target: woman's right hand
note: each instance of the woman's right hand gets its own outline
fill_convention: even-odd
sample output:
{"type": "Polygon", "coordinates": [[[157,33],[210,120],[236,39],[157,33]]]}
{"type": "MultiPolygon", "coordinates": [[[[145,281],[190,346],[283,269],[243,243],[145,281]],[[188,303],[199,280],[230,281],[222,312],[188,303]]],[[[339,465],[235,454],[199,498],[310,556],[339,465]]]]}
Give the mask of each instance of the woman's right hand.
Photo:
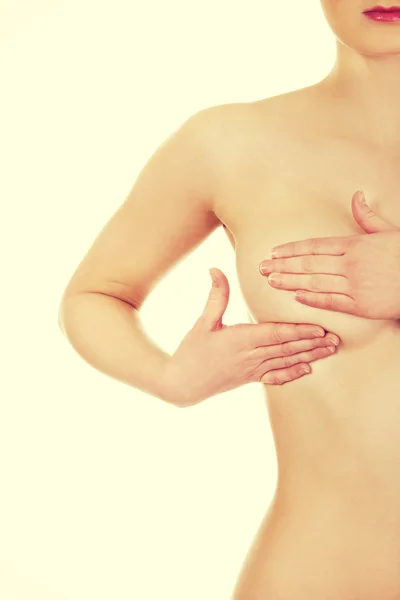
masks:
{"type": "Polygon", "coordinates": [[[252,382],[259,382],[271,385],[281,385],[299,378],[305,374],[304,368],[311,372],[308,363],[329,356],[335,352],[340,340],[337,335],[330,333],[325,334],[325,330],[317,325],[303,324],[271,323],[223,325],[222,318],[228,304],[230,291],[227,277],[218,269],[212,269],[213,284],[203,312],[193,327],[184,338],[166,365],[165,383],[171,402],[178,406],[192,406],[214,395],[222,393],[252,382]],[[318,338],[318,331],[324,336],[318,338]]]}

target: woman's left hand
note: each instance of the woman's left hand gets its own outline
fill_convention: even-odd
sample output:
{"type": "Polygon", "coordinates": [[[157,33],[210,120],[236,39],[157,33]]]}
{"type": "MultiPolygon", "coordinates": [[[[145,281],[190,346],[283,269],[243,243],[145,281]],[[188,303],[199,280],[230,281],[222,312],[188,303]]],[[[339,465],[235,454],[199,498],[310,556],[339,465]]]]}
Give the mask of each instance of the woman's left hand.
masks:
{"type": "Polygon", "coordinates": [[[268,277],[270,285],[276,289],[300,291],[301,297],[295,296],[296,300],[306,305],[327,310],[351,314],[371,319],[400,319],[400,229],[391,225],[378,216],[364,203],[358,200],[359,193],[354,193],[352,200],[352,212],[356,221],[368,235],[362,234],[345,237],[314,238],[277,246],[272,259],[260,262],[260,272],[268,277]],[[275,282],[271,282],[271,275],[275,278],[275,282]]]}

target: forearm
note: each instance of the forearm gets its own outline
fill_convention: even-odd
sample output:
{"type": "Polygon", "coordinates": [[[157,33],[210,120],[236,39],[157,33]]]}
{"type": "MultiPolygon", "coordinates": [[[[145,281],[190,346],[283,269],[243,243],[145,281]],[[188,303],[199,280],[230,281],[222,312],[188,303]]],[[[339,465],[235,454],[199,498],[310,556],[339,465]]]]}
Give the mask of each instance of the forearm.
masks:
{"type": "Polygon", "coordinates": [[[123,301],[113,297],[95,293],[81,293],[64,300],[60,308],[59,321],[62,330],[72,346],[85,361],[96,369],[119,381],[173,404],[165,375],[168,362],[171,357],[154,344],[142,328],[138,311],[123,301]]]}

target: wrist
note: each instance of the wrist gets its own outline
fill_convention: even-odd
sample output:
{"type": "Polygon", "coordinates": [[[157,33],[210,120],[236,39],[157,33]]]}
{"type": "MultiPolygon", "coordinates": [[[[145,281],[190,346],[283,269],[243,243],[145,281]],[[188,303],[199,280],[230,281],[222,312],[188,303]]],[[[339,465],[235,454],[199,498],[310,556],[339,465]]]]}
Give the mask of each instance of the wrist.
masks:
{"type": "Polygon", "coordinates": [[[169,356],[167,360],[165,361],[159,374],[161,380],[162,392],[162,399],[169,404],[179,407],[183,407],[188,405],[188,401],[183,398],[184,387],[181,383],[181,379],[175,363],[172,356],[169,356]]]}
{"type": "Polygon", "coordinates": [[[168,361],[164,364],[164,368],[162,374],[164,400],[170,404],[180,408],[189,407],[199,403],[201,400],[196,397],[195,391],[188,383],[187,379],[183,375],[181,366],[176,361],[175,357],[171,356],[168,361]]]}

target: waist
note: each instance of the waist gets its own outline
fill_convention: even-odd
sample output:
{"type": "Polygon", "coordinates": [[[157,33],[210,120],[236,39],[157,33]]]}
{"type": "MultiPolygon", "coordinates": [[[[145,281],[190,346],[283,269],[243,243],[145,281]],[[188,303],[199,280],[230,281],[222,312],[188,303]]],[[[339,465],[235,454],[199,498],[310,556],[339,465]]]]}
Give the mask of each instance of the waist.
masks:
{"type": "Polygon", "coordinates": [[[311,363],[313,373],[283,386],[264,386],[277,455],[279,480],[282,484],[296,488],[296,494],[302,486],[325,485],[332,493],[336,485],[353,490],[369,489],[371,485],[386,486],[400,503],[400,371],[400,347],[397,340],[395,348],[373,346],[347,352],[345,348],[332,357],[311,363]]]}
{"type": "MultiPolygon", "coordinates": [[[[343,490],[331,493],[316,487],[303,486],[307,496],[307,503],[303,502],[304,496],[296,498],[279,488],[258,533],[258,563],[263,565],[264,590],[271,588],[282,591],[282,597],[312,600],[322,598],[350,600],[354,598],[392,600],[400,598],[400,505],[392,504],[389,510],[387,503],[372,502],[366,504],[364,495],[351,497],[343,490]]],[[[269,597],[260,594],[260,598],[269,597]]]]}

